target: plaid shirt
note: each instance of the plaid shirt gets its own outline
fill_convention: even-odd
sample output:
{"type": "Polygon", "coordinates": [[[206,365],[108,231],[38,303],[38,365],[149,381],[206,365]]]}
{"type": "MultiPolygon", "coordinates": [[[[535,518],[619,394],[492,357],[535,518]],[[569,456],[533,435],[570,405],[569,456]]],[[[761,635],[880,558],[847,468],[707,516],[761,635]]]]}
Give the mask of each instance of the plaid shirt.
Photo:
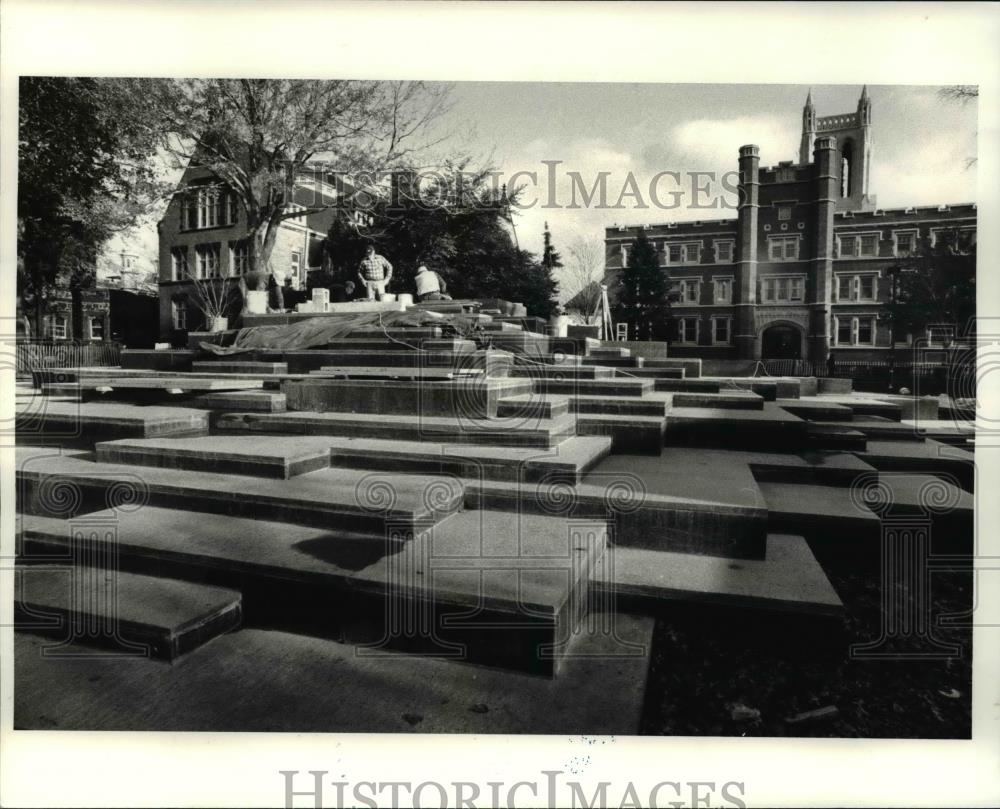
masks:
{"type": "Polygon", "coordinates": [[[359,267],[359,271],[366,281],[383,281],[391,274],[393,269],[391,264],[382,256],[376,253],[362,260],[359,267]]]}

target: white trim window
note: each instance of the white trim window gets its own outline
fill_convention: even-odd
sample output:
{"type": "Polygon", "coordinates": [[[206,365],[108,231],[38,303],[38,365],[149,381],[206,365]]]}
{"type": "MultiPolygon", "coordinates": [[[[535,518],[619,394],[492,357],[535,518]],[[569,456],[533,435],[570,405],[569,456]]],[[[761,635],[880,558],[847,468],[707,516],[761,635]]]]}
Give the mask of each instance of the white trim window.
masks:
{"type": "Polygon", "coordinates": [[[871,347],[875,346],[876,326],[876,316],[872,315],[834,315],[835,326],[834,330],[836,347],[871,347]]]}
{"type": "Polygon", "coordinates": [[[897,230],[893,231],[893,254],[897,257],[901,257],[913,255],[917,249],[919,231],[915,229],[911,230],[897,230]]]}
{"type": "Polygon", "coordinates": [[[695,278],[686,278],[678,280],[679,299],[676,305],[685,306],[691,306],[700,304],[700,280],[695,278]]]}
{"type": "Polygon", "coordinates": [[[734,262],[735,248],[735,240],[714,240],[715,263],[720,264],[730,264],[734,262]]]}
{"type": "Polygon", "coordinates": [[[954,324],[929,324],[925,329],[925,335],[927,343],[927,347],[948,347],[954,343],[956,332],[956,328],[954,324]]]}
{"type": "Polygon", "coordinates": [[[91,317],[89,320],[89,339],[93,341],[103,341],[104,337],[104,322],[103,318],[97,317],[91,317]]]}
{"type": "Polygon", "coordinates": [[[211,243],[206,244],[197,245],[195,249],[196,257],[197,278],[201,280],[220,276],[220,247],[219,243],[211,243]]]}
{"type": "Polygon", "coordinates": [[[677,242],[667,242],[664,246],[664,254],[667,265],[674,265],[695,264],[700,263],[701,242],[689,242],[685,243],[677,242]]]}
{"type": "Polygon", "coordinates": [[[729,316],[711,316],[712,332],[712,345],[731,345],[731,322],[732,318],[729,316]]]}
{"type": "Polygon", "coordinates": [[[294,279],[294,283],[297,284],[301,269],[301,258],[302,256],[301,251],[291,251],[290,272],[290,277],[294,279]]]}
{"type": "Polygon", "coordinates": [[[877,230],[873,232],[856,233],[837,235],[837,242],[838,246],[837,253],[838,258],[873,258],[878,256],[879,250],[880,234],[877,230]]]}
{"type": "Polygon", "coordinates": [[[760,299],[762,303],[795,303],[804,301],[805,275],[788,276],[788,275],[780,276],[766,276],[761,278],[761,294],[760,299]]]}
{"type": "Polygon", "coordinates": [[[181,194],[181,230],[197,230],[232,225],[236,220],[235,195],[214,185],[191,187],[181,194]]]}
{"type": "Polygon", "coordinates": [[[960,250],[966,251],[977,242],[977,230],[975,226],[961,226],[957,227],[939,227],[930,229],[930,246],[936,248],[939,234],[957,231],[958,235],[958,246],[960,250]]]}
{"type": "Polygon", "coordinates": [[[189,272],[188,255],[188,248],[184,246],[171,247],[171,262],[172,280],[178,281],[187,278],[189,272]]]}
{"type": "Polygon", "coordinates": [[[677,319],[678,329],[677,331],[679,344],[694,345],[698,344],[699,332],[699,319],[695,317],[685,317],[677,319]]]}
{"type": "Polygon", "coordinates": [[[793,235],[789,236],[768,236],[768,260],[773,262],[790,261],[798,260],[799,256],[799,235],[793,235]]]}
{"type": "Polygon", "coordinates": [[[249,268],[249,243],[245,240],[231,242],[229,246],[230,252],[230,270],[232,275],[239,276],[245,275],[249,268]]]}
{"type": "Polygon", "coordinates": [[[733,276],[717,276],[713,278],[713,301],[717,304],[728,304],[732,302],[732,298],[733,276]]]}
{"type": "Polygon", "coordinates": [[[843,302],[876,303],[878,296],[878,282],[879,272],[852,274],[840,273],[836,274],[837,302],[843,302]]]}
{"type": "Polygon", "coordinates": [[[791,206],[783,205],[778,208],[778,221],[791,221],[791,206]]]}
{"type": "Polygon", "coordinates": [[[181,300],[173,300],[171,303],[171,311],[173,327],[176,330],[187,330],[187,306],[185,301],[181,300]]]}
{"type": "Polygon", "coordinates": [[[67,339],[67,320],[65,316],[57,314],[53,314],[46,317],[46,324],[49,338],[53,340],[63,340],[67,339]]]}

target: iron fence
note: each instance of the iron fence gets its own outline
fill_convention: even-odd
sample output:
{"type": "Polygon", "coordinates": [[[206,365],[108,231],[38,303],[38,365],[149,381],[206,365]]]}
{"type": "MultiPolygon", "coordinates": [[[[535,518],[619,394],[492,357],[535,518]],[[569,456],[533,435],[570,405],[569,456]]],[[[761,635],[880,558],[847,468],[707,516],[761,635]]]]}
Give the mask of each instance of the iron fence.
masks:
{"type": "Polygon", "coordinates": [[[15,348],[16,354],[16,373],[27,374],[34,370],[55,367],[85,367],[96,366],[107,367],[120,365],[122,345],[117,342],[100,342],[76,343],[72,341],[18,341],[15,348]]]}

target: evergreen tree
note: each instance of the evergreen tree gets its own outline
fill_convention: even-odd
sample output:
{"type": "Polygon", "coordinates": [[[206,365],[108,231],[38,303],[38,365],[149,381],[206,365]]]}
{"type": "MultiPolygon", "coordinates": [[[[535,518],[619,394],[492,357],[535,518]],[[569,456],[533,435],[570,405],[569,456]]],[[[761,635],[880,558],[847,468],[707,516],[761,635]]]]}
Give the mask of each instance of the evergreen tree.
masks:
{"type": "Polygon", "coordinates": [[[644,233],[640,232],[629,253],[627,265],[620,274],[616,288],[617,295],[616,320],[629,323],[631,333],[639,340],[661,339],[665,336],[669,314],[668,285],[666,274],[659,266],[655,249],[644,233]]]}

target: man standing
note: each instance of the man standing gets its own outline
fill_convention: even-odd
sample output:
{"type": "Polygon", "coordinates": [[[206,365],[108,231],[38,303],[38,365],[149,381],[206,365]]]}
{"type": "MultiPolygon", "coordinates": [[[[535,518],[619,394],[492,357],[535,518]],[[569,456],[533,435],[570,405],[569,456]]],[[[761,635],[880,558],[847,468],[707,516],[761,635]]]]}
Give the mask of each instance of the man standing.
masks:
{"type": "Polygon", "coordinates": [[[367,290],[367,300],[372,301],[385,295],[387,283],[391,280],[393,268],[387,259],[375,252],[374,246],[370,245],[366,249],[365,256],[360,263],[358,275],[367,290]]]}

